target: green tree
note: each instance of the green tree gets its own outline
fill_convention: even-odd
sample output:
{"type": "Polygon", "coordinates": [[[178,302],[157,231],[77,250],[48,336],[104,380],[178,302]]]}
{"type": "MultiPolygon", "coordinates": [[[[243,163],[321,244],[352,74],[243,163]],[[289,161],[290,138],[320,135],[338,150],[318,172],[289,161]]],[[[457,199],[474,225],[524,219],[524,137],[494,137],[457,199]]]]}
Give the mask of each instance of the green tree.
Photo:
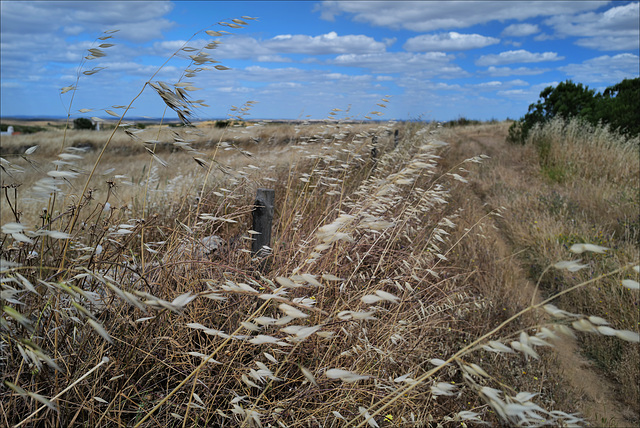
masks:
{"type": "Polygon", "coordinates": [[[607,124],[622,133],[632,136],[640,134],[640,78],[626,79],[621,82],[606,89],[602,94],[584,86],[580,83],[576,84],[569,80],[554,87],[549,86],[540,93],[540,98],[537,103],[530,105],[527,113],[518,121],[513,123],[509,130],[508,140],[514,143],[524,144],[530,131],[536,124],[545,122],[557,116],[565,118],[578,117],[594,125],[607,124]]]}
{"type": "Polygon", "coordinates": [[[84,129],[88,129],[91,130],[95,129],[95,126],[90,119],[84,118],[78,118],[74,120],[74,129],[80,130],[84,129]]]}
{"type": "Polygon", "coordinates": [[[524,144],[529,132],[536,124],[545,122],[557,116],[560,116],[566,119],[577,116],[582,117],[591,122],[596,121],[597,114],[598,98],[593,90],[579,83],[575,84],[570,79],[557,85],[555,88],[551,86],[547,87],[540,93],[538,102],[529,106],[528,111],[523,118],[513,124],[509,130],[509,140],[515,143],[519,143],[524,144]]]}
{"type": "Polygon", "coordinates": [[[633,79],[625,79],[621,82],[605,89],[599,109],[599,115],[604,123],[609,123],[612,128],[628,135],[636,135],[640,134],[640,77],[633,79]]]}

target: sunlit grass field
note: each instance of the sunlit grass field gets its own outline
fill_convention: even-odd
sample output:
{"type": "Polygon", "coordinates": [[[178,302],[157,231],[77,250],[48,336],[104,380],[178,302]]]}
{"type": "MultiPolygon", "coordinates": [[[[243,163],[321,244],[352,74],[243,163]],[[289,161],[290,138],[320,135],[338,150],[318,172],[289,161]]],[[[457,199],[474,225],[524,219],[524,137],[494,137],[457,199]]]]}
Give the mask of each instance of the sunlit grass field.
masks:
{"type": "Polygon", "coordinates": [[[319,426],[474,426],[483,423],[511,426],[627,425],[638,421],[639,373],[638,339],[639,185],[638,139],[626,139],[605,128],[590,128],[578,122],[553,121],[534,131],[524,147],[506,144],[507,123],[444,127],[435,123],[356,120],[336,108],[323,122],[282,124],[244,120],[252,104],[237,108],[238,116],[224,127],[196,123],[179,86],[153,83],[160,101],[184,117],[183,126],[128,124],[123,118],[112,130],[92,131],[65,129],[2,138],[0,349],[2,425],[12,426],[269,426],[296,427],[319,426]],[[264,253],[252,253],[252,218],[258,188],[275,190],[272,240],[264,253]],[[585,391],[564,370],[572,353],[582,353],[600,380],[605,377],[615,408],[597,408],[597,388],[585,391]]]}

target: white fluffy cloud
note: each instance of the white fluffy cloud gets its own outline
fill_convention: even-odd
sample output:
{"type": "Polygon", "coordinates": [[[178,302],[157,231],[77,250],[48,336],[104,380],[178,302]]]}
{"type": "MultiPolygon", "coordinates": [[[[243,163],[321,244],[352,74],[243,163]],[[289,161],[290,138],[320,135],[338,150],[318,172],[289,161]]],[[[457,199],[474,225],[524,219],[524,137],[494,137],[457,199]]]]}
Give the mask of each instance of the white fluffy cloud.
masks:
{"type": "Polygon", "coordinates": [[[476,84],[469,84],[465,86],[475,90],[490,91],[494,91],[499,89],[503,90],[509,88],[517,86],[529,86],[528,82],[519,79],[508,81],[494,81],[484,82],[476,84]]]}
{"type": "Polygon", "coordinates": [[[163,17],[173,9],[173,4],[168,1],[112,1],[100,3],[99,8],[92,2],[62,1],[17,2],[11,1],[1,3],[1,10],[3,17],[3,34],[49,34],[58,30],[71,35],[86,32],[93,34],[98,34],[109,29],[120,29],[119,36],[121,38],[138,42],[143,42],[162,37],[164,31],[173,27],[173,23],[163,17]]]}
{"type": "Polygon", "coordinates": [[[580,64],[571,64],[558,68],[573,79],[582,82],[603,82],[607,84],[614,82],[618,82],[626,78],[638,78],[640,59],[637,55],[626,53],[613,56],[605,55],[587,60],[580,64]]]}
{"type": "Polygon", "coordinates": [[[351,53],[360,53],[381,52],[385,50],[385,44],[377,41],[370,37],[362,35],[353,35],[339,36],[335,31],[318,36],[296,35],[279,35],[271,39],[264,42],[266,48],[275,52],[284,53],[299,53],[315,55],[351,53]]]}
{"type": "Polygon", "coordinates": [[[510,25],[503,30],[502,35],[508,37],[523,37],[538,33],[540,30],[538,26],[533,24],[524,23],[522,24],[514,24],[510,25]]]}
{"type": "MultiPolygon", "coordinates": [[[[123,39],[143,42],[156,38],[162,38],[165,30],[172,27],[173,23],[162,17],[173,9],[173,4],[169,2],[142,2],[114,1],[97,4],[92,2],[52,2],[2,1],[0,5],[0,10],[2,17],[2,79],[21,78],[26,73],[33,74],[49,62],[64,63],[78,65],[92,43],[88,41],[68,41],[69,36],[99,37],[104,30],[120,28],[112,40],[118,47],[106,49],[107,58],[101,58],[99,62],[122,61],[136,53],[122,43],[123,39]]],[[[46,74],[50,74],[53,67],[49,65],[46,74]]],[[[89,68],[99,64],[88,63],[89,68]]]]}
{"type": "Polygon", "coordinates": [[[518,63],[532,63],[563,60],[565,57],[559,57],[557,53],[553,52],[535,53],[529,52],[525,50],[514,50],[510,51],[506,51],[499,54],[491,54],[482,56],[474,63],[479,66],[491,66],[518,63]]]}
{"type": "Polygon", "coordinates": [[[545,24],[553,27],[558,35],[580,37],[576,44],[593,49],[608,51],[619,50],[637,50],[640,46],[640,42],[638,36],[640,32],[640,4],[637,2],[611,8],[601,13],[590,12],[568,17],[553,17],[546,20],[545,24]]]}
{"type": "Polygon", "coordinates": [[[320,12],[323,19],[334,20],[336,16],[343,14],[352,15],[355,21],[368,23],[377,26],[423,32],[453,28],[464,28],[493,21],[503,21],[512,19],[521,20],[535,17],[571,14],[583,11],[594,10],[609,3],[605,1],[572,1],[558,2],[538,1],[520,2],[488,1],[481,4],[474,4],[464,1],[419,2],[413,1],[324,1],[315,8],[320,12]]]}
{"type": "Polygon", "coordinates": [[[499,67],[491,66],[482,73],[495,77],[503,77],[517,75],[525,76],[526,75],[536,75],[544,73],[551,70],[548,68],[536,68],[520,67],[516,68],[504,67],[499,67]]]}
{"type": "Polygon", "coordinates": [[[366,54],[346,54],[337,56],[334,60],[329,61],[330,64],[351,67],[356,67],[368,69],[373,73],[396,73],[419,72],[423,73],[425,77],[433,77],[450,78],[463,77],[469,74],[452,62],[455,57],[439,52],[431,52],[419,54],[415,54],[406,52],[384,52],[386,53],[366,54]]]}
{"type": "MultiPolygon", "coordinates": [[[[215,53],[218,58],[241,58],[246,59],[260,57],[265,58],[281,54],[295,54],[320,55],[354,53],[359,54],[381,52],[386,50],[385,43],[376,41],[374,38],[362,35],[347,35],[341,36],[334,32],[316,36],[302,35],[278,35],[270,39],[264,40],[243,36],[233,36],[223,39],[215,53]]],[[[279,57],[279,62],[287,61],[283,57],[279,57]]]]}
{"type": "Polygon", "coordinates": [[[499,39],[492,37],[487,37],[477,34],[462,34],[455,32],[450,32],[441,34],[427,35],[422,35],[408,39],[403,48],[408,51],[418,52],[439,51],[459,51],[482,48],[491,45],[499,43],[499,39]]]}

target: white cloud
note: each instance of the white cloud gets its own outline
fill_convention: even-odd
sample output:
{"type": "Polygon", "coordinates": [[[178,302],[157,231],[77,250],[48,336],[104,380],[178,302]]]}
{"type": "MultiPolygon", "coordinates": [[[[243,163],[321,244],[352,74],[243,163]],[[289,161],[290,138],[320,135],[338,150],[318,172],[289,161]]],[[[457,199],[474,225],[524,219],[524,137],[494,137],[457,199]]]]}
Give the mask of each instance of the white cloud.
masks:
{"type": "Polygon", "coordinates": [[[511,40],[506,40],[502,43],[505,45],[509,46],[520,47],[522,46],[522,42],[519,42],[511,40]]]}
{"type": "Polygon", "coordinates": [[[408,51],[418,52],[437,51],[460,51],[480,48],[499,43],[499,39],[491,37],[487,37],[477,34],[462,34],[455,32],[450,32],[441,34],[427,35],[422,35],[408,39],[403,48],[408,51]]]}
{"type": "Polygon", "coordinates": [[[547,68],[534,68],[522,67],[516,68],[504,67],[500,67],[490,66],[484,73],[496,77],[503,77],[515,75],[536,75],[544,73],[551,70],[547,68]]]}
{"type": "Polygon", "coordinates": [[[302,84],[295,82],[278,82],[274,83],[271,83],[266,86],[269,88],[276,88],[291,89],[298,88],[302,87],[302,84]]]}
{"type": "MultiPolygon", "coordinates": [[[[547,87],[551,86],[553,87],[557,86],[559,82],[554,81],[552,82],[541,83],[522,89],[507,89],[501,90],[496,92],[496,95],[509,99],[525,101],[527,102],[527,106],[533,100],[538,99],[541,91],[547,87]]],[[[526,104],[522,113],[526,113],[526,104]]]]}
{"type": "Polygon", "coordinates": [[[532,92],[528,90],[518,89],[509,89],[511,90],[498,91],[496,95],[508,98],[523,99],[531,99],[532,97],[532,92]]]}
{"type": "Polygon", "coordinates": [[[50,34],[60,30],[69,34],[79,34],[84,31],[90,34],[97,34],[109,29],[121,29],[118,34],[120,38],[139,42],[143,42],[162,37],[163,31],[172,28],[174,24],[163,17],[173,9],[173,4],[168,1],[116,1],[102,2],[98,8],[93,2],[78,2],[74,1],[60,2],[16,2],[11,1],[1,3],[3,35],[13,33],[24,35],[43,34],[50,34]]]}
{"type": "Polygon", "coordinates": [[[63,28],[63,32],[68,35],[73,35],[73,36],[81,34],[84,30],[84,27],[79,25],[72,25],[70,26],[66,26],[63,28]]]}
{"type": "Polygon", "coordinates": [[[435,93],[435,91],[458,91],[463,88],[458,84],[449,84],[441,82],[434,82],[424,78],[418,74],[408,74],[410,75],[400,77],[396,82],[400,87],[407,88],[413,95],[417,92],[424,92],[435,93]]]}
{"type": "Polygon", "coordinates": [[[368,54],[348,54],[340,55],[333,60],[328,61],[329,64],[351,67],[357,67],[369,69],[372,73],[394,73],[421,72],[426,76],[448,78],[463,77],[469,74],[455,64],[451,62],[455,57],[439,52],[432,52],[419,54],[415,54],[406,52],[384,52],[386,53],[368,54]]]}
{"type": "Polygon", "coordinates": [[[493,88],[500,87],[502,86],[502,82],[498,81],[493,81],[489,82],[484,82],[479,84],[469,85],[468,84],[469,87],[478,88],[493,88]]]}
{"type": "Polygon", "coordinates": [[[553,40],[558,38],[557,36],[549,35],[551,34],[541,33],[534,37],[535,42],[536,41],[540,41],[553,40]]]}
{"type": "Polygon", "coordinates": [[[0,87],[8,89],[20,88],[24,87],[24,84],[18,82],[14,82],[8,81],[10,82],[5,81],[1,81],[3,82],[0,82],[0,87]]]}
{"type": "Polygon", "coordinates": [[[322,19],[333,21],[336,16],[343,14],[353,15],[353,21],[368,23],[375,26],[423,32],[453,28],[464,28],[493,21],[520,20],[542,16],[551,16],[573,14],[584,11],[593,10],[609,3],[605,1],[574,1],[556,2],[540,1],[518,2],[491,1],[483,2],[451,1],[442,2],[387,1],[325,1],[316,6],[315,10],[320,11],[322,19]]]}
{"type": "Polygon", "coordinates": [[[531,63],[563,60],[565,57],[559,57],[557,53],[553,52],[535,53],[529,52],[525,50],[517,50],[513,51],[506,51],[499,54],[491,54],[482,56],[474,63],[479,66],[491,66],[516,63],[531,63]]]}
{"type": "Polygon", "coordinates": [[[636,2],[620,6],[613,7],[601,13],[590,12],[568,17],[553,17],[546,20],[545,24],[553,27],[558,35],[562,37],[570,36],[583,37],[575,43],[581,46],[604,51],[623,50],[636,50],[640,48],[640,44],[638,36],[640,32],[640,4],[636,2]]]}
{"type": "MultiPolygon", "coordinates": [[[[359,54],[381,52],[386,50],[385,43],[376,41],[373,37],[362,35],[349,35],[341,36],[334,32],[315,36],[282,34],[266,40],[259,40],[251,37],[241,36],[232,36],[225,38],[215,51],[216,58],[233,58],[252,59],[260,56],[264,57],[281,54],[295,54],[318,55],[353,53],[359,54]]],[[[286,62],[281,56],[279,61],[273,62],[286,62]]]]}
{"type": "Polygon", "coordinates": [[[280,63],[291,62],[293,61],[289,58],[278,55],[259,55],[256,59],[256,61],[261,62],[275,62],[280,63]]]}
{"type": "MultiPolygon", "coordinates": [[[[158,56],[163,58],[167,58],[186,45],[187,41],[185,40],[163,40],[165,41],[154,42],[150,49],[146,49],[146,53],[150,55],[158,56]]],[[[198,41],[189,44],[188,46],[199,47],[203,44],[198,41]]]]}
{"type": "Polygon", "coordinates": [[[504,89],[516,86],[529,86],[529,83],[519,79],[508,81],[494,81],[484,82],[476,84],[469,84],[465,87],[480,90],[489,90],[504,89]]]}
{"type": "Polygon", "coordinates": [[[101,36],[103,30],[121,25],[129,29],[113,34],[114,38],[109,41],[117,45],[103,50],[108,56],[86,63],[85,67],[104,66],[105,61],[126,61],[140,54],[141,50],[132,48],[125,42],[128,32],[132,32],[130,39],[138,41],[146,41],[151,37],[162,37],[163,30],[173,26],[170,22],[161,17],[173,9],[173,5],[168,2],[135,2],[117,1],[100,3],[86,2],[3,2],[0,5],[2,17],[2,44],[0,49],[2,57],[2,78],[22,78],[27,73],[33,75],[40,73],[43,68],[42,76],[53,77],[62,64],[72,64],[77,67],[93,42],[85,39],[101,36]]]}
{"type": "Polygon", "coordinates": [[[637,34],[635,37],[623,36],[618,37],[614,36],[595,37],[589,38],[583,38],[576,41],[575,44],[584,47],[592,49],[604,51],[627,50],[638,50],[640,46],[638,36],[637,34]]]}
{"type": "Polygon", "coordinates": [[[512,24],[505,28],[502,32],[502,36],[511,37],[523,37],[538,33],[540,30],[538,26],[533,24],[524,23],[522,24],[512,24]]]}
{"type": "Polygon", "coordinates": [[[384,38],[382,39],[384,44],[388,47],[392,46],[397,40],[396,36],[391,38],[384,38]]]}
{"type": "Polygon", "coordinates": [[[273,52],[286,53],[298,53],[314,55],[352,53],[361,53],[380,52],[385,50],[385,44],[377,41],[370,37],[362,35],[354,35],[338,36],[336,32],[331,32],[320,36],[297,35],[279,35],[269,40],[264,41],[265,48],[273,52]]]}
{"type": "Polygon", "coordinates": [[[587,60],[580,64],[571,64],[558,68],[577,81],[589,83],[596,82],[601,82],[607,84],[614,84],[626,78],[635,78],[639,76],[639,69],[640,59],[637,55],[626,53],[613,56],[605,55],[587,60]]]}

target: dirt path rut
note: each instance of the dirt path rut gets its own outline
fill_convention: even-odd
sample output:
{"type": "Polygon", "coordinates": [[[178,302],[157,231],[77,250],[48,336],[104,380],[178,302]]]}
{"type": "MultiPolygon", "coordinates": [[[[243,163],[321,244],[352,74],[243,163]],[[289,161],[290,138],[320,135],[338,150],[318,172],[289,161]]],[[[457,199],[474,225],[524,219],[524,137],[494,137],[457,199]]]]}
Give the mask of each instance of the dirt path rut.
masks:
{"type": "MultiPolygon", "coordinates": [[[[519,195],[527,194],[528,189],[545,187],[535,165],[530,163],[531,153],[526,151],[532,148],[514,147],[505,142],[507,127],[503,126],[458,128],[443,131],[443,139],[451,144],[450,152],[446,156],[453,165],[463,159],[482,154],[488,155],[491,159],[486,161],[480,171],[469,176],[470,187],[485,212],[503,205],[507,211],[520,208],[509,204],[519,195]]],[[[614,384],[597,371],[592,362],[581,355],[578,344],[573,340],[568,340],[556,345],[557,361],[567,394],[576,408],[572,409],[581,413],[592,426],[635,427],[639,424],[637,410],[621,404],[614,384]]],[[[513,236],[496,221],[499,242],[492,242],[493,246],[508,257],[524,250],[514,244],[513,236]]],[[[530,299],[535,288],[532,278],[528,278],[527,271],[524,266],[512,274],[522,277],[515,280],[520,284],[521,298],[530,299]]]]}

